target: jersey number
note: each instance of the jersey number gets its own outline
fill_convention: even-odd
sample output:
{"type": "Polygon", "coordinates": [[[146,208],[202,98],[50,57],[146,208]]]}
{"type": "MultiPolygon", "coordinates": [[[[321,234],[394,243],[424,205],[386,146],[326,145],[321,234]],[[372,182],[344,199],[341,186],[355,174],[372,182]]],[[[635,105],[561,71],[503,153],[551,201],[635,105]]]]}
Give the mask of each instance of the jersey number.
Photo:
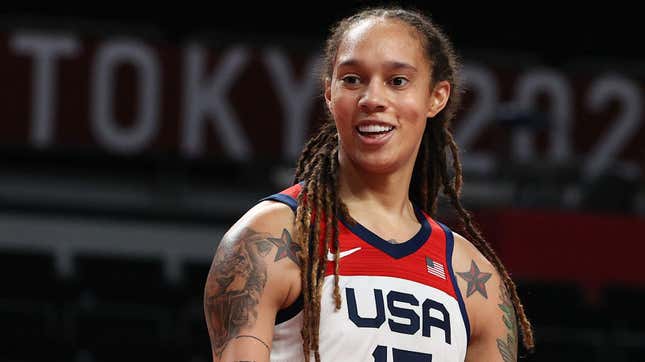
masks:
{"type": "MultiPolygon", "coordinates": [[[[402,350],[397,349],[393,347],[393,362],[432,362],[432,355],[412,351],[402,350]]],[[[372,354],[374,358],[374,362],[387,362],[387,346],[378,345],[372,354]]]]}

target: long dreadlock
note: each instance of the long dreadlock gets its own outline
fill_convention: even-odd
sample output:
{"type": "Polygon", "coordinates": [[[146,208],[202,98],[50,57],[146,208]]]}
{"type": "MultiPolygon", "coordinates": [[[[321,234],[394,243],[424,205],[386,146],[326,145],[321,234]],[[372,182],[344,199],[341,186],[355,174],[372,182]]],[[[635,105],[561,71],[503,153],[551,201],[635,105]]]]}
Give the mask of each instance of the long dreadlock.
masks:
{"type": "MultiPolygon", "coordinates": [[[[450,123],[460,104],[461,89],[457,75],[459,67],[452,45],[442,31],[420,12],[398,9],[378,8],[365,10],[343,20],[333,27],[325,48],[325,63],[322,74],[323,81],[331,79],[337,50],[345,34],[350,27],[365,19],[374,17],[399,20],[414,28],[420,35],[432,68],[433,82],[445,80],[452,84],[451,93],[446,107],[433,118],[428,120],[415,164],[409,191],[410,200],[432,216],[436,216],[439,191],[447,196],[466,228],[470,241],[497,269],[512,300],[521,328],[524,346],[531,350],[534,345],[532,330],[516,291],[516,287],[499,258],[474,224],[471,215],[462,205],[459,198],[462,184],[462,169],[457,146],[450,130],[450,123]],[[452,162],[450,171],[447,149],[450,151],[452,162]]],[[[337,310],[342,306],[338,283],[339,258],[337,217],[352,221],[345,205],[338,195],[338,160],[339,140],[334,122],[330,119],[305,146],[297,163],[295,182],[303,182],[302,190],[299,197],[295,223],[296,238],[302,246],[301,265],[302,294],[304,299],[302,336],[305,360],[309,362],[312,351],[316,362],[320,362],[319,347],[320,304],[322,284],[325,273],[324,250],[334,250],[334,285],[333,296],[337,310]]]]}

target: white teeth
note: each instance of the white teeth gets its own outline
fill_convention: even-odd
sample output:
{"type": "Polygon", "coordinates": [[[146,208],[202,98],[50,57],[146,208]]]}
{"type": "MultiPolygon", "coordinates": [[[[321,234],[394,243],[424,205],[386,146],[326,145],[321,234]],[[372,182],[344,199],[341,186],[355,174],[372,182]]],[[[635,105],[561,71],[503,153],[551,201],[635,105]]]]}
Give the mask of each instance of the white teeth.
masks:
{"type": "Polygon", "coordinates": [[[358,131],[368,133],[379,132],[386,132],[390,131],[395,127],[389,126],[388,126],[369,124],[371,125],[363,125],[358,127],[358,131]]]}

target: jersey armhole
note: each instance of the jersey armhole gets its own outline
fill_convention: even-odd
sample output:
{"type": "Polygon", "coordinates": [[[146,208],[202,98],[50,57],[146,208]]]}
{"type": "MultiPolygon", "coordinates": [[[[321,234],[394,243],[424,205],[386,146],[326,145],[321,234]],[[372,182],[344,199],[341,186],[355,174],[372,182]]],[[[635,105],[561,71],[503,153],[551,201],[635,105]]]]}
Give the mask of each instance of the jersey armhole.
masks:
{"type": "Polygon", "coordinates": [[[289,306],[283,309],[278,310],[275,321],[275,325],[277,325],[287,321],[295,317],[303,308],[303,297],[302,292],[293,303],[289,306]]]}
{"type": "Polygon", "coordinates": [[[441,223],[437,222],[443,230],[445,234],[446,238],[446,260],[450,276],[457,299],[462,317],[464,321],[466,330],[467,340],[468,344],[470,340],[470,324],[468,316],[463,297],[459,288],[452,265],[452,260],[454,245],[454,236],[452,231],[448,227],[441,223]]]}
{"type": "MultiPolygon", "coordinates": [[[[293,303],[287,307],[279,310],[276,315],[275,325],[280,324],[289,320],[296,316],[303,308],[303,297],[302,292],[293,303]]],[[[297,200],[291,196],[286,194],[281,193],[277,193],[264,198],[259,201],[274,201],[283,203],[289,206],[295,215],[297,210],[297,200]]]]}

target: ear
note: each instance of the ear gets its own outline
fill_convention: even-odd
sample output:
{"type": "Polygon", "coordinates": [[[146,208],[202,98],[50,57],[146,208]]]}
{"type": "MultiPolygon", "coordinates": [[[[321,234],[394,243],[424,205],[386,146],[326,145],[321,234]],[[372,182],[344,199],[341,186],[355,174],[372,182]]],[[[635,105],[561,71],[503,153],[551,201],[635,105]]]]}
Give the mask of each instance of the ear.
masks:
{"type": "Polygon", "coordinates": [[[450,95],[451,87],[450,83],[444,80],[437,83],[432,90],[429,99],[429,109],[426,117],[432,118],[442,110],[446,105],[450,95]]]}
{"type": "Polygon", "coordinates": [[[328,76],[325,78],[324,93],[325,101],[328,109],[331,113],[331,81],[328,76]]]}

